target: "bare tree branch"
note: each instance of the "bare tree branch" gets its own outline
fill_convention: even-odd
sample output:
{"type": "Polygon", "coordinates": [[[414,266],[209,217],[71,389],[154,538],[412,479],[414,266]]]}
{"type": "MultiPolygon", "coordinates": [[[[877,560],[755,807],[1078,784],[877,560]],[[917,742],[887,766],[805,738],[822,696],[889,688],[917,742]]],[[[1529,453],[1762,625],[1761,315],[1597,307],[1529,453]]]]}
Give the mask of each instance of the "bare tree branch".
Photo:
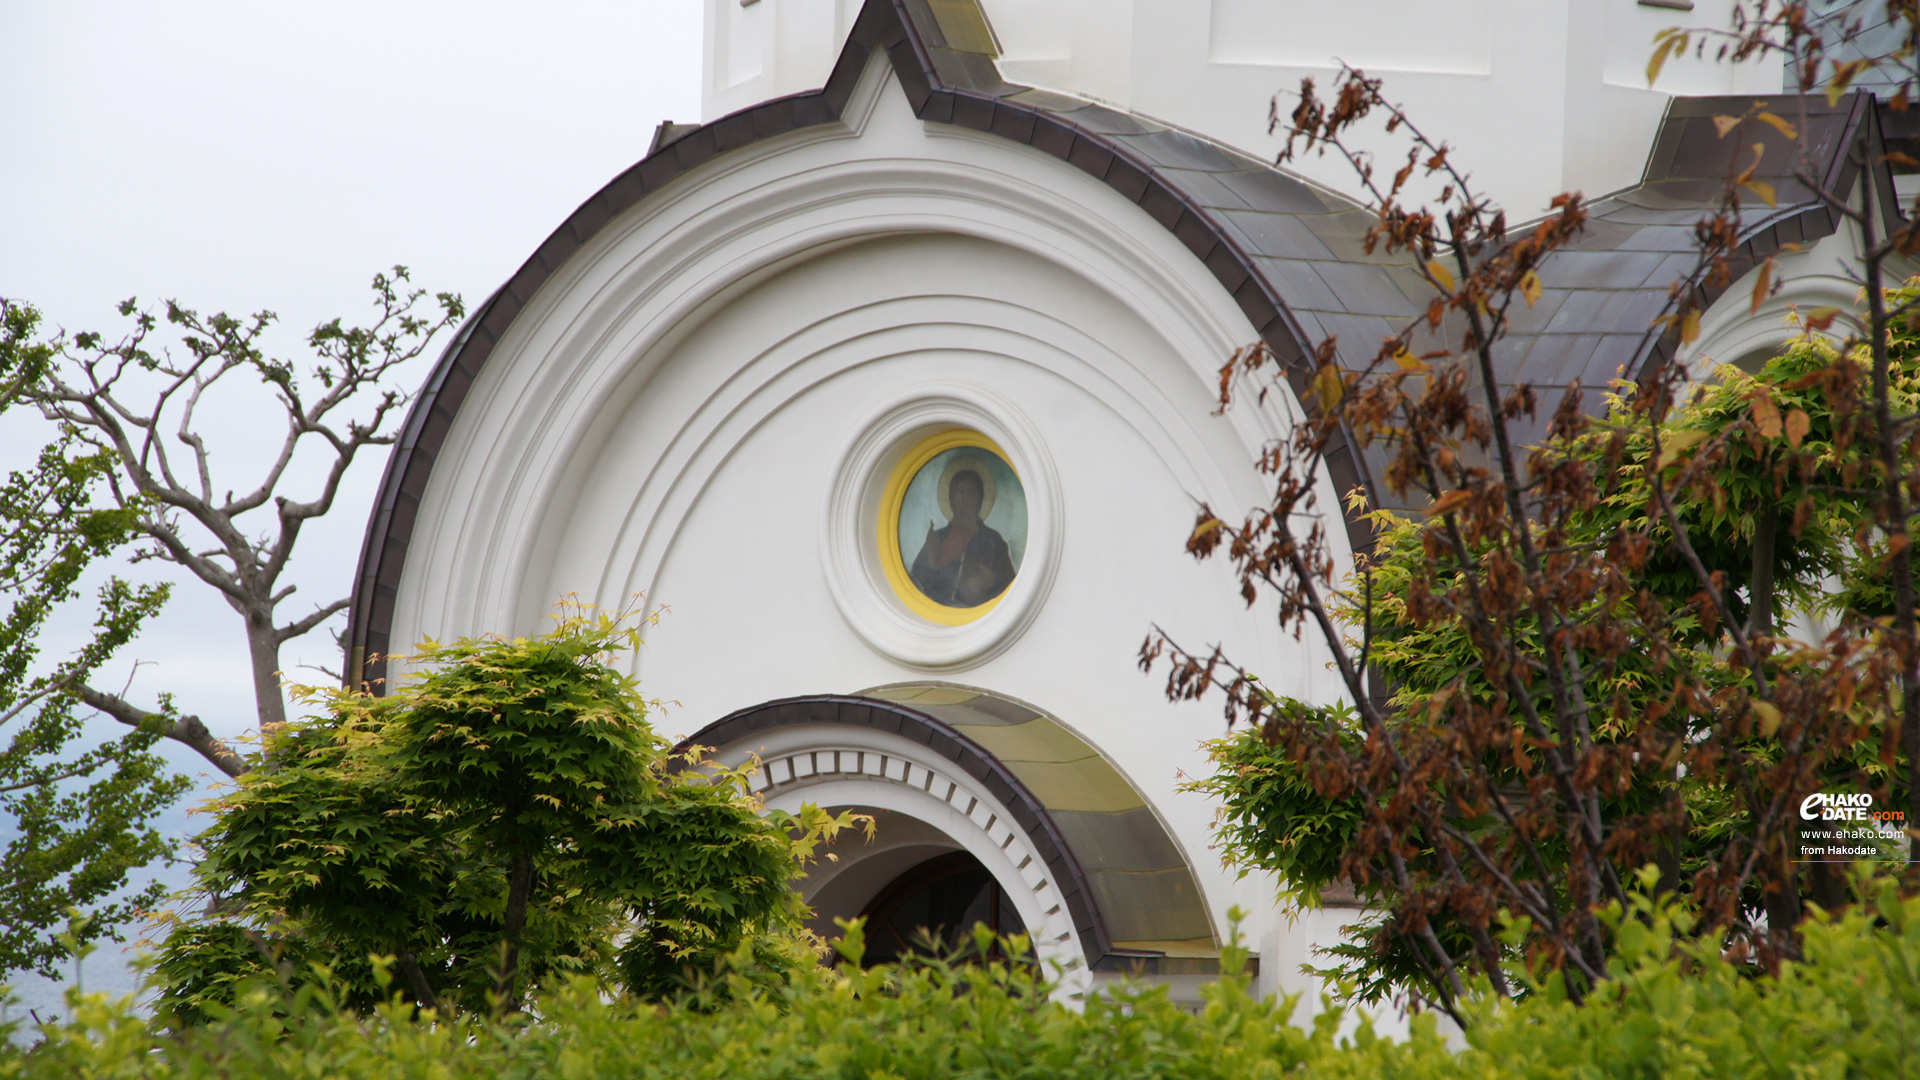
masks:
{"type": "Polygon", "coordinates": [[[239,776],[249,768],[248,762],[223,742],[215,738],[197,716],[153,713],[137,708],[119,697],[82,685],[76,692],[86,704],[128,726],[160,730],[164,736],[191,748],[228,776],[239,776]]]}

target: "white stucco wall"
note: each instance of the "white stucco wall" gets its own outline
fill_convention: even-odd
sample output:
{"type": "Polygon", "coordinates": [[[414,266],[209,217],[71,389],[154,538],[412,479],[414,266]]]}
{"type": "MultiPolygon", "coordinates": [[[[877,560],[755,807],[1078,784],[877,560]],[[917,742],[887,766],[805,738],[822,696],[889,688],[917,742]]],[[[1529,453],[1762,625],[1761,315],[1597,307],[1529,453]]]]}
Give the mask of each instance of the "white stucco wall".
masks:
{"type": "Polygon", "coordinates": [[[1174,790],[1181,777],[1205,769],[1198,742],[1224,730],[1215,704],[1171,706],[1134,654],[1156,622],[1194,648],[1221,642],[1283,692],[1324,701],[1338,692],[1320,649],[1278,630],[1267,605],[1246,609],[1224,563],[1197,565],[1182,551],[1198,499],[1233,511],[1261,500],[1267,486],[1251,464],[1261,443],[1287,428],[1289,396],[1212,416],[1217,367],[1255,332],[1204,266],[1138,207],[1071,166],[1003,140],[917,121],[876,57],[843,124],[796,133],[708,163],[605,227],[546,283],[499,343],[463,406],[428,485],[398,596],[393,640],[532,630],[562,593],[614,607],[638,592],[668,611],[635,663],[649,693],[670,701],[662,728],[684,735],[733,710],[778,698],[937,677],[1035,702],[1085,737],[1146,795],[1190,860],[1217,926],[1233,904],[1271,913],[1272,882],[1227,874],[1210,848],[1210,804],[1174,790]],[[1058,488],[1060,541],[1055,575],[1032,618],[997,647],[936,665],[911,665],[849,621],[826,563],[835,475],[866,426],[915,394],[940,394],[957,383],[979,388],[1001,418],[1030,427],[1058,488]]]}
{"type": "MultiPolygon", "coordinates": [[[[979,0],[1004,50],[1000,68],[1008,79],[1118,105],[1267,157],[1280,148],[1268,131],[1269,105],[1277,91],[1294,92],[1305,75],[1326,87],[1340,59],[1386,80],[1386,91],[1428,132],[1458,149],[1455,158],[1516,221],[1538,216],[1562,190],[1596,197],[1637,182],[1669,94],[1777,94],[1782,74],[1778,60],[1732,65],[1690,55],[1669,61],[1655,90],[1647,88],[1646,71],[1655,34],[1668,27],[1727,28],[1733,0],[1700,0],[1692,12],[1641,6],[1633,0],[1286,0],[979,0]]],[[[707,75],[703,88],[704,120],[777,96],[822,86],[859,7],[858,0],[708,0],[707,75]]],[[[1340,191],[1355,190],[1349,167],[1330,158],[1300,161],[1299,169],[1340,191]]],[[[1370,144],[1397,161],[1405,152],[1400,143],[1380,140],[1370,144]]]]}

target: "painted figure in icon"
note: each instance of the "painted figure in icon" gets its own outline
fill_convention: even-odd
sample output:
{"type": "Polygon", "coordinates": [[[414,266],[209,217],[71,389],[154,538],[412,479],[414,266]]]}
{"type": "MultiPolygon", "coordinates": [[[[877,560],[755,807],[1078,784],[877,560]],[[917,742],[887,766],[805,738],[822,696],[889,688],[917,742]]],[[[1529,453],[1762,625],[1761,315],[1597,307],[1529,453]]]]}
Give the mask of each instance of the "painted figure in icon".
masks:
{"type": "Polygon", "coordinates": [[[1015,570],[1006,540],[982,519],[987,487],[979,470],[969,465],[955,469],[947,477],[943,509],[951,513],[947,526],[936,529],[930,519],[924,542],[910,569],[911,580],[927,597],[943,605],[962,608],[978,606],[998,597],[1013,580],[1015,570]]]}

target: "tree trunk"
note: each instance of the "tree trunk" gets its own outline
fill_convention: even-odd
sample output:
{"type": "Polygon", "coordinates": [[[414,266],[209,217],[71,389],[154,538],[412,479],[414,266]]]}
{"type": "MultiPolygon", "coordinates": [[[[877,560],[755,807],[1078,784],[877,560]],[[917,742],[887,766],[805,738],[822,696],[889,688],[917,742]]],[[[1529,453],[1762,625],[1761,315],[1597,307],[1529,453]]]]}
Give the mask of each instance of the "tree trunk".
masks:
{"type": "Polygon", "coordinates": [[[1905,823],[1910,833],[1920,825],[1920,599],[1915,592],[1905,484],[1913,477],[1902,465],[1907,443],[1896,420],[1890,377],[1891,318],[1886,306],[1882,261],[1892,252],[1881,248],[1875,228],[1874,186],[1862,185],[1865,211],[1859,218],[1863,247],[1868,253],[1862,264],[1864,291],[1868,306],[1872,372],[1872,410],[1883,489],[1878,522],[1886,534],[1890,555],[1887,570],[1894,588],[1893,647],[1900,663],[1901,747],[1907,758],[1907,800],[1905,823]]]}
{"type": "Polygon", "coordinates": [[[1662,894],[1677,892],[1682,884],[1682,854],[1689,824],[1687,810],[1683,799],[1677,792],[1679,769],[1675,768],[1673,778],[1676,784],[1676,792],[1669,797],[1669,811],[1675,820],[1661,831],[1654,843],[1654,857],[1660,873],[1655,892],[1662,894]]]}
{"type": "Polygon", "coordinates": [[[1847,904],[1847,882],[1842,870],[1835,864],[1823,862],[1813,862],[1809,867],[1811,874],[1810,891],[1812,900],[1826,911],[1835,911],[1847,904]]]}
{"type": "Polygon", "coordinates": [[[1777,510],[1771,505],[1756,518],[1748,593],[1750,606],[1748,622],[1749,635],[1772,635],[1775,586],[1776,535],[1778,530],[1777,510]]]}
{"type": "Polygon", "coordinates": [[[402,948],[397,955],[397,963],[415,995],[417,1001],[421,1008],[440,1011],[440,1004],[434,991],[418,961],[411,949],[402,948]]]}
{"type": "Polygon", "coordinates": [[[244,613],[257,714],[262,733],[272,730],[286,723],[285,701],[281,685],[280,644],[276,636],[271,608],[244,613]]]}
{"type": "MultiPolygon", "coordinates": [[[[1772,635],[1774,630],[1775,556],[1778,521],[1776,509],[1770,506],[1758,514],[1755,524],[1748,591],[1749,607],[1747,626],[1749,637],[1772,635]]],[[[1764,896],[1770,936],[1790,950],[1797,937],[1797,925],[1803,913],[1799,882],[1791,857],[1800,847],[1799,821],[1788,821],[1787,848],[1779,858],[1781,872],[1764,896]]]]}
{"type": "Polygon", "coordinates": [[[518,997],[516,984],[519,955],[532,886],[533,867],[531,854],[517,853],[511,857],[509,869],[509,890],[503,924],[503,957],[496,988],[503,1011],[510,1012],[518,1009],[518,997]]]}
{"type": "Polygon", "coordinates": [[[1775,876],[1776,880],[1764,886],[1763,902],[1768,921],[1768,936],[1786,950],[1793,953],[1797,936],[1797,925],[1803,913],[1799,891],[1790,856],[1799,844],[1798,821],[1793,821],[1784,844],[1775,858],[1779,871],[1775,876]]]}

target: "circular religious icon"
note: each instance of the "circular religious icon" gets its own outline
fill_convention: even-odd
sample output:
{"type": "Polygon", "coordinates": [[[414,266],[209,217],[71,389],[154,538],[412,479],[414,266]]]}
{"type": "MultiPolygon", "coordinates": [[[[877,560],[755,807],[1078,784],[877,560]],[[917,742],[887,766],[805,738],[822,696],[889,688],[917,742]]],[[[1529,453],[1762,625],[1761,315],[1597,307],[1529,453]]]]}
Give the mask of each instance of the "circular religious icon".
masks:
{"type": "Polygon", "coordinates": [[[1025,494],[1018,476],[995,445],[978,433],[946,432],[920,444],[901,461],[885,503],[894,528],[882,522],[883,540],[890,556],[889,576],[909,607],[934,620],[946,623],[966,622],[983,613],[1006,592],[1017,574],[1025,552],[1028,525],[1025,494]]]}

